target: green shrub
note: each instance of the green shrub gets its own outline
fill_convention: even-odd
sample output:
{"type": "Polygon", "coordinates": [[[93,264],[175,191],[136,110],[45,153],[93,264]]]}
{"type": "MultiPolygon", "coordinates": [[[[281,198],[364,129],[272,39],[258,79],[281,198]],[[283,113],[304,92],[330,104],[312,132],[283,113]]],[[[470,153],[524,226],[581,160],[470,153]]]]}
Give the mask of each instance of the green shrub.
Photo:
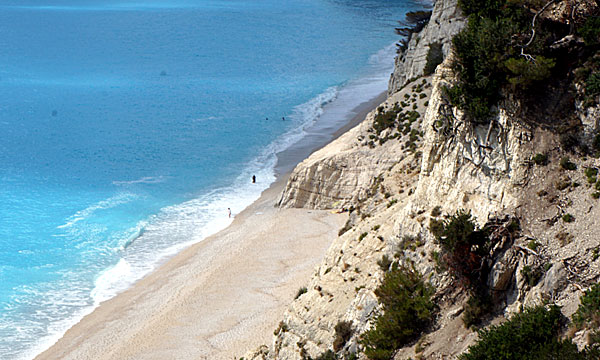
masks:
{"type": "Polygon", "coordinates": [[[521,313],[515,315],[503,324],[479,331],[479,338],[476,344],[469,347],[466,353],[460,355],[459,360],[536,360],[567,359],[571,360],[586,359],[585,354],[578,351],[576,346],[569,340],[562,341],[558,338],[562,317],[560,307],[552,306],[548,309],[541,307],[527,309],[521,313]]]}
{"type": "Polygon", "coordinates": [[[584,171],[585,176],[588,178],[588,179],[597,177],[598,171],[598,169],[596,168],[586,168],[584,171]]]}
{"type": "Polygon", "coordinates": [[[351,338],[354,332],[352,328],[352,321],[341,321],[336,324],[334,329],[336,335],[333,344],[333,348],[336,353],[341,350],[349,339],[351,338]]]}
{"type": "Polygon", "coordinates": [[[462,320],[464,324],[467,328],[480,324],[483,319],[485,315],[490,313],[492,309],[492,304],[490,296],[471,296],[468,301],[464,309],[462,320]]]}
{"type": "Polygon", "coordinates": [[[589,16],[586,21],[580,29],[578,29],[578,33],[582,36],[584,40],[587,45],[594,45],[600,43],[600,17],[594,16],[589,16]]]}
{"type": "Polygon", "coordinates": [[[525,280],[526,283],[530,286],[535,286],[543,276],[543,273],[540,268],[532,268],[531,266],[527,265],[521,270],[521,274],[525,280]]]}
{"type": "Polygon", "coordinates": [[[358,241],[362,241],[368,234],[367,232],[363,232],[362,235],[361,233],[358,239],[358,241]]]}
{"type": "Polygon", "coordinates": [[[434,207],[431,212],[431,216],[436,217],[440,216],[442,212],[441,211],[441,206],[437,205],[439,206],[434,207]]]}
{"type": "Polygon", "coordinates": [[[458,3],[464,14],[468,16],[473,14],[478,15],[484,17],[492,17],[496,16],[499,12],[505,1],[501,0],[459,0],[458,3]]]}
{"type": "Polygon", "coordinates": [[[576,312],[573,316],[573,320],[576,325],[581,327],[600,328],[600,284],[595,284],[580,297],[580,304],[576,312]]]}
{"type": "Polygon", "coordinates": [[[534,62],[529,61],[522,57],[518,58],[510,58],[505,61],[505,65],[509,72],[508,82],[513,86],[513,89],[520,90],[526,89],[535,82],[543,80],[549,77],[551,73],[551,69],[555,66],[555,62],[553,59],[549,59],[539,55],[534,62]]]}
{"type": "Polygon", "coordinates": [[[535,251],[536,251],[540,244],[534,239],[529,241],[527,247],[532,250],[535,251]]]}
{"type": "Polygon", "coordinates": [[[520,44],[526,43],[531,32],[531,23],[536,9],[540,9],[542,5],[539,1],[529,0],[459,0],[459,5],[465,14],[469,16],[467,26],[453,39],[457,60],[455,67],[459,82],[447,90],[447,95],[452,105],[462,109],[476,123],[485,123],[494,113],[493,108],[501,98],[503,89],[526,94],[526,90],[551,77],[556,61],[553,57],[557,55],[549,50],[547,44],[548,38],[555,37],[560,38],[568,34],[553,26],[544,26],[544,21],[538,18],[535,37],[524,50],[528,57],[522,56],[520,44]]]}
{"type": "Polygon", "coordinates": [[[476,283],[483,283],[487,275],[482,259],[488,254],[491,246],[487,229],[479,229],[474,221],[470,212],[459,210],[456,214],[446,218],[441,226],[432,220],[430,223],[430,230],[433,223],[436,227],[434,235],[437,241],[443,248],[445,261],[450,271],[463,280],[467,280],[468,285],[472,285],[476,283]]]}
{"type": "Polygon", "coordinates": [[[395,350],[416,339],[430,323],[433,315],[434,305],[430,299],[435,290],[423,280],[422,275],[415,270],[393,264],[392,269],[385,276],[381,284],[375,292],[384,312],[375,318],[373,327],[362,335],[361,343],[365,346],[365,353],[369,359],[378,360],[390,360],[395,350]]]}
{"type": "Polygon", "coordinates": [[[532,160],[533,160],[536,165],[539,165],[544,166],[548,164],[548,156],[545,154],[541,154],[539,153],[535,155],[532,160]]]}
{"type": "Polygon", "coordinates": [[[381,269],[381,270],[385,272],[388,271],[393,261],[386,255],[383,255],[381,259],[377,261],[377,263],[381,269]]]}
{"type": "Polygon", "coordinates": [[[432,218],[430,220],[429,230],[435,237],[439,237],[443,235],[444,227],[444,222],[445,221],[432,218]]]}
{"type": "Polygon", "coordinates": [[[574,221],[575,220],[574,216],[568,213],[562,216],[562,220],[567,223],[570,223],[574,221]]]}
{"type": "MultiPolygon", "coordinates": [[[[458,34],[453,39],[457,57],[457,62],[455,66],[460,82],[448,90],[447,94],[452,104],[463,110],[476,122],[486,122],[492,114],[492,108],[500,99],[500,90],[507,81],[506,61],[511,58],[516,58],[516,51],[510,44],[511,37],[520,30],[520,24],[507,15],[502,17],[494,18],[483,16],[471,16],[466,27],[458,34]]],[[[475,1],[460,1],[465,5],[472,2],[468,7],[473,7],[466,13],[475,13],[480,11],[485,4],[494,3],[492,8],[505,1],[489,0],[483,3],[475,1]]],[[[488,9],[483,9],[482,13],[489,13],[488,9]]]]}
{"type": "Polygon", "coordinates": [[[568,170],[575,170],[577,169],[577,165],[571,161],[569,157],[563,157],[562,159],[561,157],[560,165],[563,169],[568,170]]]}
{"type": "Polygon", "coordinates": [[[492,115],[491,108],[500,98],[499,93],[501,78],[491,69],[495,67],[489,60],[490,54],[500,53],[503,49],[502,42],[492,39],[503,39],[508,34],[496,23],[487,19],[472,18],[463,31],[454,37],[453,41],[458,60],[456,67],[460,83],[451,88],[447,89],[447,94],[452,104],[458,108],[462,109],[476,121],[484,122],[492,115]]]}
{"type": "Polygon", "coordinates": [[[387,129],[395,126],[398,115],[401,111],[401,108],[396,103],[390,110],[386,111],[381,107],[379,107],[373,123],[373,128],[378,135],[383,131],[387,129]]]}
{"type": "Polygon", "coordinates": [[[307,288],[305,287],[301,287],[298,291],[294,299],[297,299],[302,295],[306,293],[307,293],[307,288]]]}
{"type": "Polygon", "coordinates": [[[437,42],[430,44],[426,59],[426,64],[424,68],[424,75],[428,76],[433,73],[438,65],[443,62],[444,56],[443,58],[442,43],[437,42]]]}
{"type": "Polygon", "coordinates": [[[585,91],[587,96],[595,96],[599,94],[600,94],[600,74],[596,72],[592,72],[586,80],[585,83],[585,91]]]}

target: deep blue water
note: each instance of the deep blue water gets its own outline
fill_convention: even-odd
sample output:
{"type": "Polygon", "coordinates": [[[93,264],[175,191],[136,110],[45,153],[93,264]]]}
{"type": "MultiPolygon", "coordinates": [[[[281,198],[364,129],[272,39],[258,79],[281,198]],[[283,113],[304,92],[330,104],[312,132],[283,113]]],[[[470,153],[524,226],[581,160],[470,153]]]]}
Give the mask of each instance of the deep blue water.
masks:
{"type": "Polygon", "coordinates": [[[351,115],[352,107],[384,90],[393,60],[396,22],[408,10],[421,6],[416,0],[179,0],[169,1],[141,0],[0,0],[0,359],[31,358],[97,305],[125,288],[179,250],[228,225],[227,207],[235,214],[251,203],[274,179],[275,154],[312,132],[325,131],[351,115]],[[257,185],[249,182],[253,173],[258,177],[257,185]]]}

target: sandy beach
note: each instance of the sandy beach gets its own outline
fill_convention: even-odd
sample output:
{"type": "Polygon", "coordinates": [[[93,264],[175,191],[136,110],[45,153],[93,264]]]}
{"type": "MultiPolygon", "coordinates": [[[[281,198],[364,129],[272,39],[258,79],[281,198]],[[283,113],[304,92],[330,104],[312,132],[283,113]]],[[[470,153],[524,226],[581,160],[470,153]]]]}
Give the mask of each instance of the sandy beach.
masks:
{"type": "Polygon", "coordinates": [[[225,359],[238,358],[251,348],[270,341],[274,329],[299,288],[305,284],[346,219],[346,215],[333,214],[327,211],[314,211],[299,209],[277,209],[273,205],[284,184],[282,180],[263,193],[260,199],[237,216],[230,227],[182,252],[127,291],[100,305],[97,309],[68,331],[58,343],[37,357],[37,359],[225,359]]]}
{"type": "MultiPolygon", "coordinates": [[[[103,303],[69,330],[57,343],[36,357],[36,359],[118,360],[131,359],[237,359],[250,349],[271,342],[274,330],[299,289],[305,285],[346,220],[347,215],[323,211],[300,209],[281,209],[273,207],[287,180],[287,175],[280,175],[278,181],[265,191],[257,201],[236,216],[232,224],[226,229],[181,252],[126,291],[103,303]]],[[[330,141],[362,121],[367,113],[381,102],[383,94],[357,106],[353,111],[356,115],[342,128],[331,135],[330,141]]],[[[288,159],[291,151],[307,155],[326,144],[308,140],[291,147],[287,154],[281,154],[278,170],[293,168],[288,162],[302,159],[288,159]]]]}

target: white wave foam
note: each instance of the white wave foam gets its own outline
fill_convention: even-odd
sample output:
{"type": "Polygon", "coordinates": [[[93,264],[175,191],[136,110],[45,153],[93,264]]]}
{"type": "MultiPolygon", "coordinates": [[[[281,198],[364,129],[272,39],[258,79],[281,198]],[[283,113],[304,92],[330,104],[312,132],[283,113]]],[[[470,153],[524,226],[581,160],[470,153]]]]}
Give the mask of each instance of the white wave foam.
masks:
{"type": "Polygon", "coordinates": [[[139,179],[127,181],[123,180],[124,181],[113,181],[112,184],[115,185],[124,185],[143,184],[153,184],[160,183],[164,182],[166,178],[163,176],[159,176],[155,177],[151,176],[147,176],[139,179]]]}
{"type": "MultiPolygon", "coordinates": [[[[292,113],[289,117],[298,126],[290,130],[279,137],[269,145],[267,147],[261,157],[270,156],[275,156],[276,153],[283,151],[299,141],[307,135],[307,130],[319,120],[324,113],[325,106],[335,101],[339,92],[339,87],[330,87],[320,94],[306,102],[293,108],[292,113]]],[[[276,162],[276,158],[274,158],[274,164],[276,162]]]]}
{"type": "Polygon", "coordinates": [[[369,57],[369,64],[372,66],[382,66],[388,68],[390,67],[390,63],[393,67],[393,60],[396,54],[396,44],[391,44],[380,50],[374,54],[369,57]]]}
{"type": "Polygon", "coordinates": [[[73,215],[65,219],[66,223],[62,225],[57,226],[58,229],[62,229],[67,228],[72,226],[76,223],[83,220],[87,219],[97,211],[100,210],[110,209],[119,205],[127,203],[137,198],[137,195],[130,193],[121,193],[104,200],[102,200],[82,210],[78,211],[73,215]]]}
{"type": "Polygon", "coordinates": [[[102,302],[111,298],[115,294],[119,293],[127,288],[128,280],[133,277],[132,266],[124,259],[120,259],[118,263],[113,267],[106,270],[96,279],[94,288],[91,293],[91,296],[96,306],[102,302]]]}

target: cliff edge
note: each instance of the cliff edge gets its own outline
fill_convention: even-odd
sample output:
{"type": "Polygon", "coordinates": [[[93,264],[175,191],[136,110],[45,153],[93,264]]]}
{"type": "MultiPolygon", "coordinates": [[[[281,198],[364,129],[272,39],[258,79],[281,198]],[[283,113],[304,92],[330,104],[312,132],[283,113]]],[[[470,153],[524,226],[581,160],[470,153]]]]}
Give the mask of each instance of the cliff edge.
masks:
{"type": "MultiPolygon", "coordinates": [[[[581,295],[600,280],[599,195],[600,183],[597,179],[600,159],[584,149],[594,148],[594,138],[600,139],[599,97],[580,96],[583,90],[577,83],[571,96],[563,91],[568,80],[555,80],[535,103],[545,105],[544,115],[555,119],[564,116],[561,99],[570,99],[568,120],[578,129],[577,135],[531,115],[535,105],[513,94],[507,94],[495,106],[494,116],[485,122],[475,121],[451,99],[448,90],[460,81],[451,39],[467,24],[456,0],[438,0],[428,23],[421,32],[412,35],[406,51],[398,56],[387,99],[360,124],[298,165],[291,175],[277,205],[346,211],[349,218],[310,281],[300,292],[285,314],[271,344],[246,354],[245,359],[365,359],[365,333],[376,326],[385,308],[381,286],[395,269],[409,269],[409,273],[419,274],[432,288],[432,317],[422,331],[394,349],[392,358],[447,359],[463,353],[479,339],[471,325],[483,327],[502,322],[526,308],[551,303],[561,306],[563,316],[570,317],[578,310],[581,295]],[[454,219],[462,219],[472,226],[471,233],[484,234],[490,246],[465,248],[464,264],[475,261],[479,268],[467,273],[454,262],[445,242],[450,236],[447,229],[454,219]],[[423,76],[431,44],[442,44],[444,59],[432,75],[423,76]],[[486,306],[473,306],[485,292],[486,306]]],[[[598,9],[591,3],[555,2],[538,12],[557,24],[578,11],[588,14],[598,9]]],[[[590,329],[577,329],[570,338],[582,349],[591,343],[590,329]]],[[[569,39],[554,39],[555,45],[569,39]]]]}

